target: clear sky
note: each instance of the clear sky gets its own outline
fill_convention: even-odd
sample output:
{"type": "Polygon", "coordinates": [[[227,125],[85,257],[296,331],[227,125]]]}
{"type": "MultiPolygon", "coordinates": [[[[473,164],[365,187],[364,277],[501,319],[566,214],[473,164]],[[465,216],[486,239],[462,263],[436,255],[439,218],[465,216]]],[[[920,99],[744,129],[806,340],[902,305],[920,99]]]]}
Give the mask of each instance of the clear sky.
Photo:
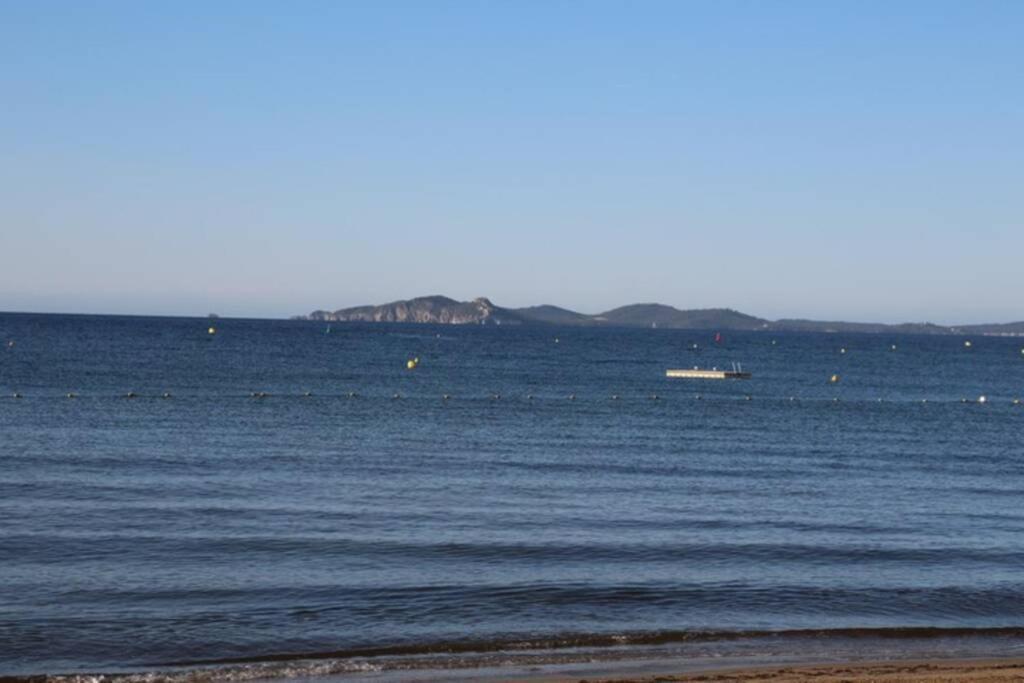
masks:
{"type": "Polygon", "coordinates": [[[276,316],[439,293],[463,299],[484,295],[505,306],[553,303],[593,313],[626,303],[656,301],[683,308],[728,306],[760,316],[956,322],[1024,320],[1024,1],[733,2],[463,1],[185,2],[0,0],[0,310],[276,316]]]}

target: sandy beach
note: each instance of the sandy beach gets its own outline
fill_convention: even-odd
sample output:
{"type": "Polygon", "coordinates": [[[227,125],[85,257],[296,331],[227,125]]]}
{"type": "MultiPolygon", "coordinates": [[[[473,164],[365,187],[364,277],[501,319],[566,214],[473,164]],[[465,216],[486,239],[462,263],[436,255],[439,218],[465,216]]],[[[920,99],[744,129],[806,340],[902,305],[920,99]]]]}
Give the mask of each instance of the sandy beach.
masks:
{"type": "Polygon", "coordinates": [[[571,679],[579,683],[675,683],[691,682],[768,681],[774,683],[791,683],[807,681],[822,683],[872,682],[957,683],[970,681],[993,682],[1024,681],[1024,658],[993,660],[968,660],[852,663],[799,666],[759,667],[668,675],[663,674],[635,677],[571,679]]]}

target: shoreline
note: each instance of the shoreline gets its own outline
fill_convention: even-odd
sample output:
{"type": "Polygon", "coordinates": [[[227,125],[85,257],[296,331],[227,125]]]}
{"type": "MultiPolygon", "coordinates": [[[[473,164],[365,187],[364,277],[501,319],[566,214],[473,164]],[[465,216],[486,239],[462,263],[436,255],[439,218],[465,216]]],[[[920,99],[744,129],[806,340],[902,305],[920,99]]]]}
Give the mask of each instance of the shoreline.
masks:
{"type": "Polygon", "coordinates": [[[285,683],[344,683],[352,681],[374,681],[378,683],[435,683],[455,681],[546,683],[653,683],[750,680],[783,683],[794,681],[917,681],[921,683],[1024,680],[1024,633],[1019,627],[996,629],[915,629],[791,632],[706,639],[698,637],[688,641],[641,645],[580,646],[578,642],[562,647],[537,649],[537,643],[502,643],[500,647],[479,649],[433,646],[426,652],[400,654],[393,648],[365,649],[360,654],[336,652],[315,656],[251,657],[246,661],[199,662],[43,673],[17,673],[0,670],[0,683],[235,683],[276,680],[285,683]]]}
{"type": "MultiPolygon", "coordinates": [[[[352,672],[345,674],[303,675],[278,679],[290,683],[343,683],[347,681],[375,681],[383,683],[442,683],[446,681],[479,681],[483,683],[724,683],[746,681],[762,681],[768,683],[894,683],[966,683],[972,681],[984,683],[1002,683],[1024,680],[1024,656],[988,658],[935,658],[898,660],[798,661],[741,664],[734,661],[715,664],[706,662],[689,667],[679,662],[620,662],[608,667],[609,662],[564,667],[559,671],[500,667],[481,669],[427,669],[381,672],[352,672]]],[[[106,674],[82,674],[61,675],[0,676],[0,683],[97,683],[142,680],[152,683],[182,680],[158,675],[106,674]]],[[[197,682],[220,680],[195,671],[186,680],[197,682]]],[[[256,677],[236,680],[267,680],[256,677]]]]}

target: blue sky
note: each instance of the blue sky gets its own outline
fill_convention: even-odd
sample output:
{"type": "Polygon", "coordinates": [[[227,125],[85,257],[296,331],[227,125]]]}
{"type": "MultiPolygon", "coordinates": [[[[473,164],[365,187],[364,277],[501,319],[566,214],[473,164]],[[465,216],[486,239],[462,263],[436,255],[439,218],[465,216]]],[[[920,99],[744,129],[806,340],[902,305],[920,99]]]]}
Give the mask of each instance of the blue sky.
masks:
{"type": "Polygon", "coordinates": [[[0,310],[275,316],[438,293],[462,299],[483,295],[509,307],[551,302],[591,313],[636,301],[658,301],[683,308],[727,306],[762,316],[965,322],[1024,320],[1019,296],[1024,248],[1024,8],[1022,2],[440,2],[0,2],[0,310]]]}

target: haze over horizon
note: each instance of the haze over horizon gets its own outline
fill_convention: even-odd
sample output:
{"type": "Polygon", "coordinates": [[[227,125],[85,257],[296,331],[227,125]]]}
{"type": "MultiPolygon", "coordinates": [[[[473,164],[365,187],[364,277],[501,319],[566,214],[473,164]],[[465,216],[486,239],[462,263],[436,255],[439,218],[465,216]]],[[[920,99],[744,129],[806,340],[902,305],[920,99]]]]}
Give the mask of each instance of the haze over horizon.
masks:
{"type": "Polygon", "coordinates": [[[1019,259],[1024,250],[1024,88],[1023,4],[1007,1],[874,3],[427,3],[59,3],[0,3],[0,310],[273,317],[437,294],[465,300],[484,295],[505,308],[552,304],[591,314],[640,301],[685,308],[727,307],[761,317],[964,324],[1022,320],[1019,259]]]}

